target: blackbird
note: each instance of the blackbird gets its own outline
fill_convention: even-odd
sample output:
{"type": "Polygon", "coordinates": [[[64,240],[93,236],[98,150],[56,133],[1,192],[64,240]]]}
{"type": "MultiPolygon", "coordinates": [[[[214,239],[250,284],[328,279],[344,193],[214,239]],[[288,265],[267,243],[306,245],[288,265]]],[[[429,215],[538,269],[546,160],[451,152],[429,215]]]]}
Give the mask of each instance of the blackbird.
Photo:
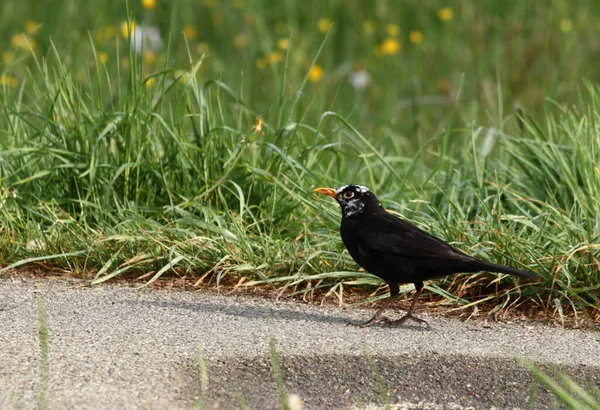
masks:
{"type": "Polygon", "coordinates": [[[482,271],[503,273],[526,278],[536,277],[536,273],[482,261],[474,258],[456,249],[437,237],[387,212],[382,206],[376,197],[368,188],[358,185],[346,185],[337,189],[327,188],[318,188],[314,191],[332,197],[340,204],[342,215],[340,234],[343,242],[352,257],[362,268],[384,280],[389,285],[390,295],[371,319],[358,325],[364,328],[378,322],[384,322],[390,325],[402,324],[409,319],[426,324],[427,322],[412,315],[424,285],[423,281],[462,272],[467,273],[482,271]],[[380,318],[382,312],[398,294],[400,283],[414,283],[416,294],[406,315],[394,321],[384,317],[380,318]]]}

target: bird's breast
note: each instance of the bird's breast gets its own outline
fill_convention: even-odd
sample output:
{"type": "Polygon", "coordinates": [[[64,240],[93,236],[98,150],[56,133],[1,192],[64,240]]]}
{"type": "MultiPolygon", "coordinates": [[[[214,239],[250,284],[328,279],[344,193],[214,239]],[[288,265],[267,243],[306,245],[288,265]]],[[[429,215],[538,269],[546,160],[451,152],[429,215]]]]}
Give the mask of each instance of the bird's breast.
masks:
{"type": "Polygon", "coordinates": [[[354,260],[362,267],[367,270],[370,270],[370,263],[376,255],[372,255],[370,250],[364,243],[363,236],[361,233],[361,229],[360,224],[354,221],[344,221],[340,228],[340,236],[346,248],[354,260]]]}

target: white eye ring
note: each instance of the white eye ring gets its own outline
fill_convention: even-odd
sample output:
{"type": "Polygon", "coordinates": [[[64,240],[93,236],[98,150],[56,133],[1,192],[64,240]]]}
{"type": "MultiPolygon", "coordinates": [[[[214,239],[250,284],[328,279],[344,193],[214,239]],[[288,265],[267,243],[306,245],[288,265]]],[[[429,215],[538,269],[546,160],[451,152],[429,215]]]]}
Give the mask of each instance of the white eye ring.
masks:
{"type": "Polygon", "coordinates": [[[346,199],[352,199],[350,198],[354,197],[354,193],[350,191],[348,191],[344,193],[343,196],[346,199]]]}

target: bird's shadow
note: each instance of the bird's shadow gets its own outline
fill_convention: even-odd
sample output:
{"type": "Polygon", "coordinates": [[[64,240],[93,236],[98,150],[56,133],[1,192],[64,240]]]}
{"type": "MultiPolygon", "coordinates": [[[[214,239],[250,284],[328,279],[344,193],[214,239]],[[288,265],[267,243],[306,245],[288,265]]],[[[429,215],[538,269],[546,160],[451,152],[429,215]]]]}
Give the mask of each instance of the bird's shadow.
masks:
{"type": "MultiPolygon", "coordinates": [[[[129,300],[124,303],[153,306],[159,308],[182,309],[199,312],[222,314],[237,317],[252,319],[260,318],[267,319],[274,319],[305,322],[310,321],[320,323],[348,325],[348,329],[360,329],[356,325],[360,323],[359,321],[354,322],[351,318],[338,315],[328,315],[291,309],[283,307],[271,308],[272,307],[246,305],[240,306],[234,306],[213,301],[209,302],[201,300],[197,302],[192,302],[172,300],[166,301],[129,300]]],[[[421,331],[431,331],[432,327],[424,327],[416,324],[412,325],[404,324],[400,326],[389,326],[384,323],[377,323],[371,327],[373,328],[406,329],[421,331]]]]}

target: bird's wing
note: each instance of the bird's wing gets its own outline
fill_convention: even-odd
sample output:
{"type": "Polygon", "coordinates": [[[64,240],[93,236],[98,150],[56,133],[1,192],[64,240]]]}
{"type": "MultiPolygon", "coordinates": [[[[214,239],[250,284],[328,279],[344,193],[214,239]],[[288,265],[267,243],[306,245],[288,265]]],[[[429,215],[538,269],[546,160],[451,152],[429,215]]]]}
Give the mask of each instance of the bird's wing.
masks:
{"type": "Polygon", "coordinates": [[[369,219],[369,223],[362,227],[362,246],[367,247],[370,251],[382,254],[404,256],[414,258],[420,258],[439,257],[457,259],[471,258],[470,257],[454,248],[439,238],[409,223],[386,212],[385,214],[372,215],[369,219]]]}

